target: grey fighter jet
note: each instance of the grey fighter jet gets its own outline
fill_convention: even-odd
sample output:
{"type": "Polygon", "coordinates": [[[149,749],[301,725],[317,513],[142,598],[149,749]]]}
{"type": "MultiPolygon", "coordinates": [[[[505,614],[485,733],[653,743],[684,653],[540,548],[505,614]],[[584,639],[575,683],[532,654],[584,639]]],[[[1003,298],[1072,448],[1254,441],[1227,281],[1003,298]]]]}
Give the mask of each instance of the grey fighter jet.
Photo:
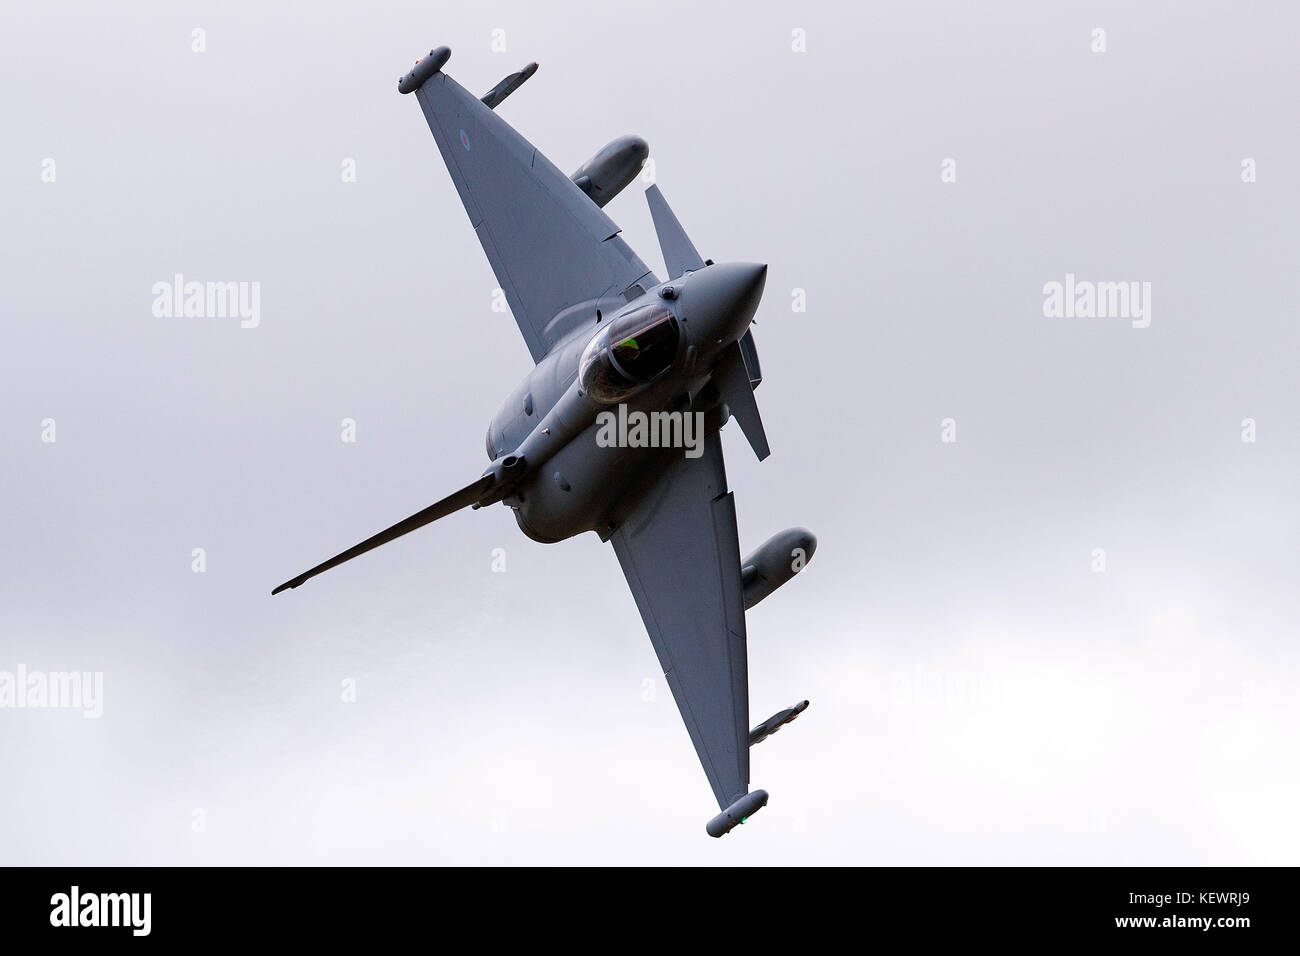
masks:
{"type": "Polygon", "coordinates": [[[703,260],[655,185],[646,194],[667,269],[662,282],[618,235],[619,229],[601,208],[636,177],[649,151],[643,139],[617,138],[568,177],[496,113],[495,108],[535,72],[535,63],[509,76],[481,98],[472,95],[443,72],[451,51],[441,46],[422,59],[398,83],[400,93],[414,93],[536,366],[490,422],[486,444],[491,466],[470,485],[275,588],[274,595],[462,508],[505,503],[529,538],[549,544],[591,531],[612,544],[721,812],[707,823],[707,833],[720,838],[767,803],[767,792],[749,789],[749,748],[800,715],[806,700],[749,729],[745,611],[794,576],[813,554],[817,541],[804,529],[785,530],[741,561],[733,495],[728,491],[718,431],[733,417],[761,461],[770,451],[753,393],[762,378],[750,325],[764,289],[766,265],[703,260]]]}

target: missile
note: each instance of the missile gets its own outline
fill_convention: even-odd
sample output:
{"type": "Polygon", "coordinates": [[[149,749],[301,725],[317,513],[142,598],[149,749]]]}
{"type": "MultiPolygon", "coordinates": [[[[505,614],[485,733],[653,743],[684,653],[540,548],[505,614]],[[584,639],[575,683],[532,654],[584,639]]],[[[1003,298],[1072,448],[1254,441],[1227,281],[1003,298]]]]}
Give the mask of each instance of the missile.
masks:
{"type": "Polygon", "coordinates": [[[743,796],[710,820],[706,826],[706,831],[711,837],[720,838],[745,821],[768,802],[768,793],[760,788],[743,796]]]}
{"type": "Polygon", "coordinates": [[[750,732],[749,743],[751,747],[764,740],[784,725],[793,721],[810,705],[808,699],[803,701],[774,715],[756,727],[750,732]]]}
{"type": "Polygon", "coordinates": [[[817,539],[808,529],[792,528],[776,534],[743,561],[741,570],[745,609],[749,609],[768,596],[806,566],[816,550],[817,539]]]}
{"type": "Polygon", "coordinates": [[[535,62],[531,62],[520,70],[507,76],[485,95],[479,99],[491,109],[495,110],[497,106],[536,72],[539,65],[535,62]]]}
{"type": "Polygon", "coordinates": [[[629,135],[612,140],[570,176],[571,180],[599,206],[603,207],[636,177],[649,154],[649,147],[645,140],[637,136],[629,135]]]}

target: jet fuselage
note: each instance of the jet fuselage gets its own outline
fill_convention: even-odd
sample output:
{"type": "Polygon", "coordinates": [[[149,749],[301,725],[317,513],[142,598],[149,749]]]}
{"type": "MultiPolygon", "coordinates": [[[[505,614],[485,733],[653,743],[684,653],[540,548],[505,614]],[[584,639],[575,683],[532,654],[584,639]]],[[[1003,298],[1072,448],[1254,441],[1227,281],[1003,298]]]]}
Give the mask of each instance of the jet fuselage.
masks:
{"type": "MultiPolygon", "coordinates": [[[[498,463],[507,455],[523,459],[528,474],[503,501],[513,508],[521,530],[532,539],[550,544],[593,529],[603,535],[618,523],[618,515],[633,506],[675,458],[691,451],[682,446],[639,447],[601,442],[599,413],[606,411],[634,419],[637,413],[701,414],[706,434],[716,432],[726,421],[726,410],[707,389],[716,360],[746,332],[761,298],[767,266],[741,263],[711,265],[656,287],[625,304],[619,298],[604,304],[613,308],[592,308],[592,320],[573,329],[533,368],[492,419],[486,441],[488,457],[498,463]],[[596,352],[618,352],[619,343],[603,341],[627,316],[668,314],[675,331],[675,346],[664,368],[643,382],[630,377],[625,389],[604,387],[595,365],[603,358],[596,352]]],[[[684,430],[689,436],[694,420],[684,430]]]]}

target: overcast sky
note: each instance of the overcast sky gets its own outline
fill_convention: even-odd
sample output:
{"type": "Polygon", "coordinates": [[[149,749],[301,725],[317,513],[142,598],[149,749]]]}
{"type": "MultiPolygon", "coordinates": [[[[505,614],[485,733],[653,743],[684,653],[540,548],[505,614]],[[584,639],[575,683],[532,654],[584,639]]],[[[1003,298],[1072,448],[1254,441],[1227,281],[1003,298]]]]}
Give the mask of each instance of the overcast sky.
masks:
{"type": "MultiPolygon", "coordinates": [[[[36,864],[267,863],[873,863],[1294,864],[1298,862],[1297,471],[1297,16],[1291,4],[1176,3],[423,3],[379,4],[5,4],[0,79],[2,246],[0,670],[102,672],[102,717],[67,709],[0,709],[0,862],[36,864]],[[522,537],[506,507],[460,513],[273,600],[271,587],[467,483],[483,471],[486,423],[531,365],[515,323],[490,307],[495,282],[415,100],[394,89],[415,58],[443,43],[454,51],[445,72],[477,92],[534,59],[541,69],[499,112],[566,172],[626,132],[648,139],[659,185],[704,256],[771,264],[756,333],[766,379],[758,393],[774,455],[759,465],[734,425],[723,432],[744,551],[791,524],[811,527],[821,544],[807,571],[748,615],[752,723],[805,697],[811,709],[753,752],[752,783],[772,793],[764,812],[720,842],[703,834],[715,805],[611,549],[591,536],[544,547],[522,537]],[[259,321],[155,316],[153,286],[176,276],[260,284],[259,321]],[[1081,281],[1151,283],[1145,329],[1126,317],[1045,317],[1045,284],[1081,281]]],[[[644,260],[663,269],[639,185],[606,208],[644,260]]]]}

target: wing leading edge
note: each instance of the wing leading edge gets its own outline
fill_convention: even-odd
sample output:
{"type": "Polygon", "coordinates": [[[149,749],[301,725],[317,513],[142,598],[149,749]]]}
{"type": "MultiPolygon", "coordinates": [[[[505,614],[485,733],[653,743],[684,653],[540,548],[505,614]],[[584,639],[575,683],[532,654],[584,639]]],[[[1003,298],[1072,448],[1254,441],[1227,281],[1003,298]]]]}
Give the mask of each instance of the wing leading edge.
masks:
{"type": "Polygon", "coordinates": [[[720,441],[716,432],[706,440],[705,453],[697,459],[682,458],[664,475],[610,538],[681,714],[720,808],[727,809],[747,794],[749,781],[749,744],[746,634],[734,498],[728,491],[720,441]]]}
{"type": "Polygon", "coordinates": [[[586,310],[560,316],[574,306],[595,301],[620,294],[636,283],[655,284],[651,271],[618,235],[619,227],[558,168],[482,101],[440,71],[423,80],[415,93],[473,226],[535,362],[578,322],[587,320],[586,310]]]}

